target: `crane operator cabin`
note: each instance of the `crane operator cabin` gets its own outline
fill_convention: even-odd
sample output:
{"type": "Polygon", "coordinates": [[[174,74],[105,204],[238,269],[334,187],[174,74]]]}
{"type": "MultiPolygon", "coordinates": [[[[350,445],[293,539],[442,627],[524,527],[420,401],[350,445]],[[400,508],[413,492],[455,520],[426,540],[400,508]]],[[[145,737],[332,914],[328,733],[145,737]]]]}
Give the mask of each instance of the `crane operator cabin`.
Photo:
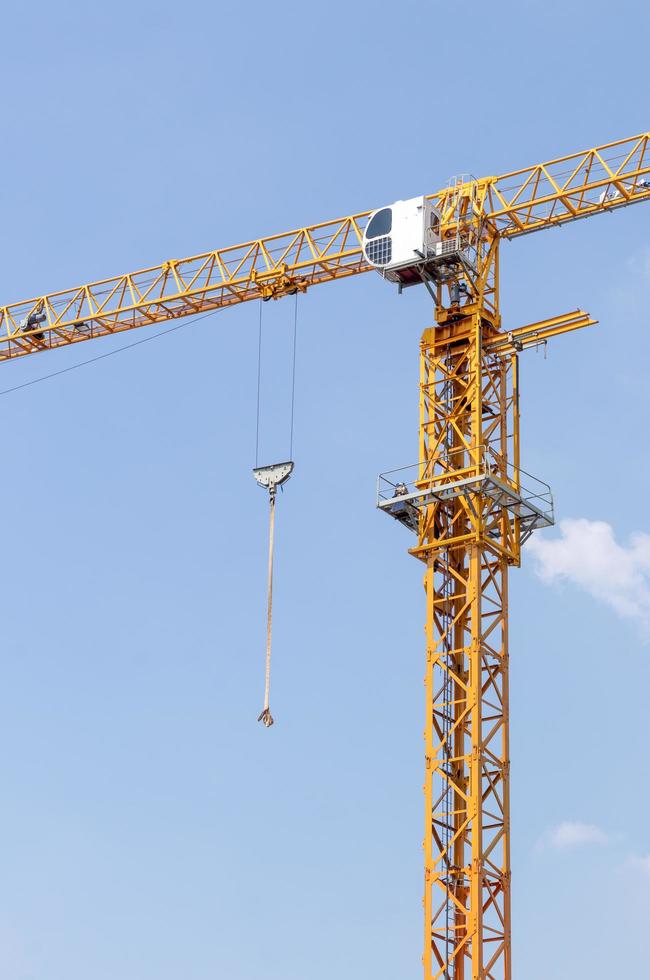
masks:
{"type": "Polygon", "coordinates": [[[401,200],[373,212],[364,231],[363,248],[365,259],[386,279],[397,284],[400,290],[405,287],[431,281],[438,283],[447,281],[459,273],[459,267],[467,266],[476,274],[476,264],[467,245],[463,248],[458,237],[443,240],[441,236],[440,214],[431,201],[422,196],[405,200],[401,200]]]}

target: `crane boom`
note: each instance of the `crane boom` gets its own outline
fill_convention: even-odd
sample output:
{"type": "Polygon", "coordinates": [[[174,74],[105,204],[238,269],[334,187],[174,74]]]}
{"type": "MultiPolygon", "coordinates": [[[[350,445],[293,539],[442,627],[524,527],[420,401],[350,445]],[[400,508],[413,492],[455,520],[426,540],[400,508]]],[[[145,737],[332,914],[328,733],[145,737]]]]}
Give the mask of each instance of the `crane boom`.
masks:
{"type": "Polygon", "coordinates": [[[485,210],[495,225],[500,236],[510,238],[617,208],[650,198],[650,181],[646,178],[650,171],[650,132],[606,144],[596,148],[566,156],[522,170],[503,175],[488,183],[485,210]]]}
{"type": "MultiPolygon", "coordinates": [[[[363,231],[371,211],[364,212],[181,259],[172,259],[148,268],[0,307],[0,361],[9,359],[254,300],[276,298],[323,283],[371,270],[362,253],[363,231]]],[[[499,176],[467,181],[472,185],[474,205],[502,238],[511,238],[650,198],[650,132],[499,176]]],[[[457,182],[429,197],[443,215],[443,228],[454,225],[454,209],[465,184],[457,182]]]]}
{"type": "Polygon", "coordinates": [[[145,269],[16,303],[0,308],[0,361],[204,312],[226,308],[250,300],[276,298],[324,282],[347,277],[368,270],[361,248],[363,226],[370,211],[178,260],[172,259],[145,269]]]}

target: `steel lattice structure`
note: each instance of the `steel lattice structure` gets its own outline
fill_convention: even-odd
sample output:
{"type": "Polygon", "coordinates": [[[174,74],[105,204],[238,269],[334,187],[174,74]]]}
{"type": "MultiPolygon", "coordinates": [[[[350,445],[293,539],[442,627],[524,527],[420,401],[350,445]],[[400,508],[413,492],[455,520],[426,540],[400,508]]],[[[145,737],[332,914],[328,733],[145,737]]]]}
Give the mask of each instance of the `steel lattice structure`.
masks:
{"type": "Polygon", "coordinates": [[[468,492],[473,480],[498,479],[506,485],[519,483],[518,437],[517,354],[490,349],[486,341],[498,337],[497,238],[487,244],[473,302],[454,315],[438,305],[439,325],[424,332],[421,357],[421,440],[419,489],[434,496],[420,514],[415,555],[425,562],[427,660],[426,673],[427,719],[425,729],[425,977],[510,977],[509,761],[508,738],[508,566],[520,561],[521,520],[480,488],[468,492]]]}
{"type": "MultiPolygon", "coordinates": [[[[442,237],[461,242],[475,257],[471,268],[464,268],[465,294],[454,299],[448,283],[435,286],[435,326],[425,330],[421,342],[420,457],[411,485],[388,481],[392,491],[380,504],[418,535],[411,553],[425,564],[426,639],[424,980],[511,980],[508,667],[508,569],[519,564],[522,542],[535,528],[553,521],[545,484],[529,489],[519,460],[518,353],[553,337],[595,323],[581,310],[513,330],[503,330],[499,309],[499,241],[650,199],[650,132],[497,177],[457,179],[429,198],[439,211],[442,237]]],[[[366,212],[222,249],[0,307],[0,361],[253,300],[277,298],[370,270],[360,247],[370,212],[366,212]]]]}
{"type": "MultiPolygon", "coordinates": [[[[369,271],[361,250],[362,232],[371,211],[364,212],[186,258],[167,260],[159,265],[0,307],[0,361],[210,310],[222,309],[248,300],[276,298],[307,287],[369,271]],[[36,314],[46,319],[31,328],[25,323],[36,314]]],[[[644,187],[641,179],[650,172],[650,132],[498,177],[466,182],[473,191],[463,197],[470,208],[491,220],[500,237],[510,238],[650,198],[650,187],[644,187]]],[[[443,212],[443,223],[453,225],[457,196],[464,183],[452,182],[449,187],[429,196],[443,212]]]]}

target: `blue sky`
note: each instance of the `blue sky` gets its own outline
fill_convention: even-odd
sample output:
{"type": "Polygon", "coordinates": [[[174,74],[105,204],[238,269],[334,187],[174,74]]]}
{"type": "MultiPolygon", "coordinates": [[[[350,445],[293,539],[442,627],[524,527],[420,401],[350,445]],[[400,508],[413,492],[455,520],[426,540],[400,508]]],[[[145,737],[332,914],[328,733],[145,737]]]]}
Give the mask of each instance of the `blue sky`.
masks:
{"type": "MultiPolygon", "coordinates": [[[[0,974],[8,980],[251,980],[391,979],[419,975],[421,950],[423,653],[421,567],[406,554],[406,533],[373,510],[376,473],[417,460],[418,340],[433,316],[424,290],[397,293],[370,274],[316,290],[300,300],[295,445],[296,473],[279,503],[272,707],[278,723],[269,733],[256,723],[263,690],[266,500],[254,481],[257,306],[238,308],[87,367],[1,397],[5,496],[3,653],[0,662],[0,974]]],[[[648,8],[635,3],[572,2],[419,3],[221,4],[36,2],[3,10],[2,303],[438,189],[455,173],[494,174],[648,129],[647,70],[648,8]]],[[[649,951],[650,849],[646,714],[650,667],[647,614],[648,362],[647,295],[650,284],[650,209],[642,206],[505,245],[502,258],[504,316],[512,327],[581,306],[600,320],[599,327],[555,341],[547,355],[522,356],[523,465],[552,484],[563,527],[551,531],[511,579],[514,950],[516,975],[535,980],[642,975],[649,951]]],[[[283,455],[287,442],[291,304],[264,307],[262,456],[283,455]]],[[[102,342],[2,366],[0,391],[112,349],[102,342]]]]}

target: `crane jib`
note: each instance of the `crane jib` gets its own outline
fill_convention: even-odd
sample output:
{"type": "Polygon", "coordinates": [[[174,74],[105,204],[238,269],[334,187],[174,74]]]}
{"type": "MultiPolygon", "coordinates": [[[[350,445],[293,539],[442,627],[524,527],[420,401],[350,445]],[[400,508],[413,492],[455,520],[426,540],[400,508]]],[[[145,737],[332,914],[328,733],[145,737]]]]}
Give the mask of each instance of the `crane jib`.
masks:
{"type": "MultiPolygon", "coordinates": [[[[321,284],[370,271],[362,250],[363,233],[371,211],[364,212],[178,260],[173,259],[139,271],[40,296],[0,307],[0,360],[6,360],[258,299],[277,298],[321,284]]],[[[460,222],[479,220],[501,237],[511,238],[650,199],[650,134],[645,133],[496,177],[450,183],[448,187],[426,198],[441,212],[442,226],[451,235],[457,231],[459,204],[468,203],[460,222]]]]}

